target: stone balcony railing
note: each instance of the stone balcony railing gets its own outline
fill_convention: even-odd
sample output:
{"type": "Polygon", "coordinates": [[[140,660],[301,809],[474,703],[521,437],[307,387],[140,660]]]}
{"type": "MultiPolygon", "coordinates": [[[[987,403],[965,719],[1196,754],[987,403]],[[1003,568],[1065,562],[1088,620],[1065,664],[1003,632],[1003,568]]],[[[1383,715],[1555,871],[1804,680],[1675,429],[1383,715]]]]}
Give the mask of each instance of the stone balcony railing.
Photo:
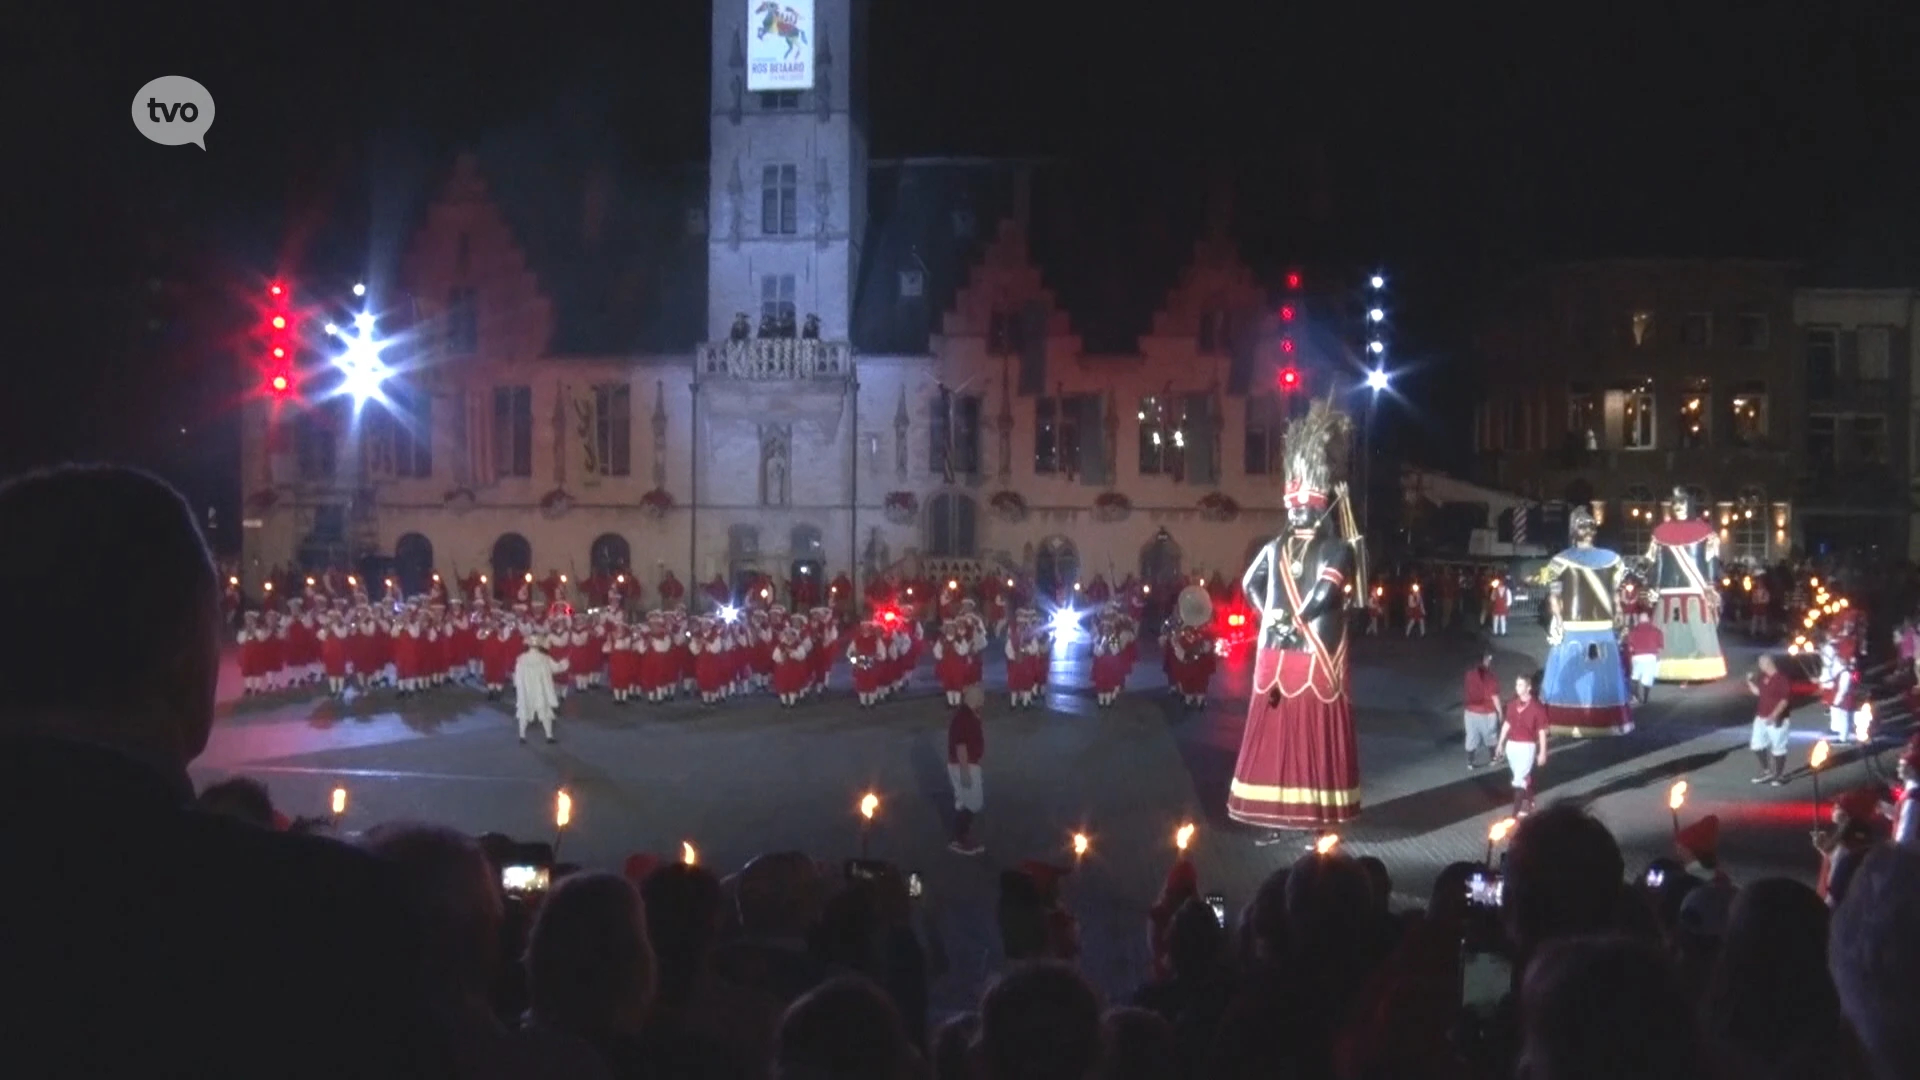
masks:
{"type": "Polygon", "coordinates": [[[757,338],[744,341],[721,341],[702,344],[698,351],[698,373],[701,378],[719,378],[764,381],[777,381],[848,378],[852,373],[852,359],[850,343],[794,338],[757,338]]]}

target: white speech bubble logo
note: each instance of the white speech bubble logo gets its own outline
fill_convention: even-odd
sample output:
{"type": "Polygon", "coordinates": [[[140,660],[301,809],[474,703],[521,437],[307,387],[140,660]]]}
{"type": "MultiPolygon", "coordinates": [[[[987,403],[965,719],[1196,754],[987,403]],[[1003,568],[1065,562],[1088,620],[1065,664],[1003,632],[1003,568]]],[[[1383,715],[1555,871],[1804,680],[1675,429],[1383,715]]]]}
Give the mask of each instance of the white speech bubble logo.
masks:
{"type": "Polygon", "coordinates": [[[165,76],[150,81],[134,96],[131,113],[135,127],[148,139],[158,144],[172,146],[192,144],[205,150],[205,133],[212,126],[215,116],[215,104],[208,90],[194,79],[182,76],[165,76]]]}

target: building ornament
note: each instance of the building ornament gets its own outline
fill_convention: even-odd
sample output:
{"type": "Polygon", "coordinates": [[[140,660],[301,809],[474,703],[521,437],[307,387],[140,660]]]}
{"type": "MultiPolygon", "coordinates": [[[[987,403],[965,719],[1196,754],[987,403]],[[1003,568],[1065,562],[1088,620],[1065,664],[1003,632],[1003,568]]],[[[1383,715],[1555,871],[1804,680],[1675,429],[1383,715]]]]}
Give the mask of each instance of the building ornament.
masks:
{"type": "Polygon", "coordinates": [[[769,337],[704,343],[698,347],[698,370],[701,377],[769,381],[849,377],[852,373],[851,347],[846,343],[804,338],[769,337]]]}

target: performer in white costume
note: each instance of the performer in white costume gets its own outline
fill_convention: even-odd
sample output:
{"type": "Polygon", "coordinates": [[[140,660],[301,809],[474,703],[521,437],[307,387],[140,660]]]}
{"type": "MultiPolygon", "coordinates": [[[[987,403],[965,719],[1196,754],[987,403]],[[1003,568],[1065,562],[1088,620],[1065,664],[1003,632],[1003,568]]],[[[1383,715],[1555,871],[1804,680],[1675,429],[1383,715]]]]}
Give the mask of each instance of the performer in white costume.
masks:
{"type": "Polygon", "coordinates": [[[568,670],[567,661],[555,659],[546,652],[546,637],[531,634],[526,640],[527,649],[516,662],[513,678],[516,692],[516,714],[520,742],[524,745],[529,724],[537,721],[544,730],[548,744],[556,742],[554,731],[555,712],[560,701],[554,679],[568,670]]]}

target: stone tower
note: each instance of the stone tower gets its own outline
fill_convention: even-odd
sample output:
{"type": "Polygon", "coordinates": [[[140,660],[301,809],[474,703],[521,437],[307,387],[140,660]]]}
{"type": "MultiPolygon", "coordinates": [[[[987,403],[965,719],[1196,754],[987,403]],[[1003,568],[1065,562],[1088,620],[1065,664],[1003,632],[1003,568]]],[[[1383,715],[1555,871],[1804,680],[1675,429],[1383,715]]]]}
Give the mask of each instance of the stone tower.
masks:
{"type": "Polygon", "coordinates": [[[865,217],[867,161],[862,90],[855,77],[864,36],[865,0],[713,0],[710,141],[708,340],[723,340],[739,311],[758,324],[762,314],[790,305],[799,321],[817,314],[824,341],[847,341],[865,217]],[[804,88],[759,91],[749,88],[762,79],[804,88]]]}

